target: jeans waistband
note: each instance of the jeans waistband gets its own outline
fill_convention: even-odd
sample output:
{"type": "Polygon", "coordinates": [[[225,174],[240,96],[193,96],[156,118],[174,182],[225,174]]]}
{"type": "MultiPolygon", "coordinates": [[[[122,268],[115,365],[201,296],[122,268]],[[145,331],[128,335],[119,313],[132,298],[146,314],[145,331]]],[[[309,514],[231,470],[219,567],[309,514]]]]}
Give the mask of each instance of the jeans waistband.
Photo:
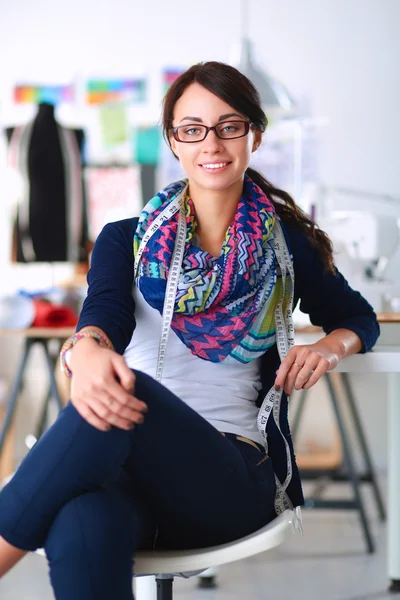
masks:
{"type": "Polygon", "coordinates": [[[265,448],[260,444],[254,441],[242,436],[231,433],[220,432],[225,437],[232,438],[242,442],[247,443],[254,447],[261,452],[265,453],[265,448]]]}

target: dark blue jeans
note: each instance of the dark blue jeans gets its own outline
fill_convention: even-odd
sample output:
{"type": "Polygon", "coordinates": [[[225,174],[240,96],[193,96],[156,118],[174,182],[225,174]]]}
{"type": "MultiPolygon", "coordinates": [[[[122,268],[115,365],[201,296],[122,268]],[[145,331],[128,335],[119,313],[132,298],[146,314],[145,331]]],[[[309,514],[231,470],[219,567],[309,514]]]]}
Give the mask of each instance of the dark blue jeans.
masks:
{"type": "Polygon", "coordinates": [[[266,524],[272,517],[275,492],[274,476],[270,459],[265,460],[261,451],[229,434],[225,437],[171,392],[146,374],[136,372],[135,395],[147,403],[149,409],[144,423],[129,431],[114,428],[108,432],[102,432],[89,425],[69,402],[52,426],[31,450],[10,482],[0,494],[0,535],[17,547],[30,551],[44,546],[49,562],[51,579],[57,600],[132,600],[132,560],[137,548],[193,548],[225,543],[249,534],[266,524]]]}

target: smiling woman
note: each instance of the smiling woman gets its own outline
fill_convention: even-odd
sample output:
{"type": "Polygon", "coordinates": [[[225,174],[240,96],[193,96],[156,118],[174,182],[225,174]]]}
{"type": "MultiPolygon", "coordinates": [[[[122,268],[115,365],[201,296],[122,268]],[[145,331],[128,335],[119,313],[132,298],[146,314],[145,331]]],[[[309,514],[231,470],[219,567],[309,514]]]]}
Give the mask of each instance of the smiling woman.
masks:
{"type": "Polygon", "coordinates": [[[288,425],[288,397],[294,388],[308,389],[344,356],[373,347],[379,331],[372,307],[349,286],[334,266],[330,241],[284,191],[275,188],[249,166],[251,155],[258,148],[267,123],[256,88],[243,74],[227,64],[212,62],[192,66],[171,85],[164,102],[163,129],[172,150],[184,169],[188,178],[170,184],[147,203],[139,217],[108,224],[97,239],[88,276],[89,287],[75,334],[62,349],[64,369],[72,378],[71,401],[44,437],[35,445],[0,497],[0,574],[6,572],[26,551],[45,546],[56,600],[132,600],[131,572],[133,556],[138,548],[193,548],[222,544],[252,533],[284,510],[302,505],[303,496],[288,425]],[[328,335],[314,344],[294,345],[292,311],[298,300],[314,324],[323,326],[328,335]]]}
{"type": "MultiPolygon", "coordinates": [[[[310,239],[311,244],[317,247],[326,269],[333,269],[332,247],[329,239],[301,210],[287,193],[276,188],[258,173],[248,167],[251,155],[259,146],[268,122],[265,114],[262,109],[258,91],[246,77],[234,68],[216,61],[192,66],[170,88],[164,100],[163,121],[164,135],[175,155],[180,161],[190,180],[192,195],[196,180],[189,175],[190,150],[181,144],[191,142],[201,142],[211,137],[208,132],[213,131],[216,135],[206,143],[206,147],[202,149],[205,162],[197,163],[198,169],[208,173],[223,172],[232,162],[228,156],[223,156],[222,150],[226,153],[247,150],[238,168],[242,176],[244,171],[273,199],[278,199],[275,205],[276,212],[289,223],[302,230],[310,239]],[[225,136],[220,122],[228,119],[234,120],[233,128],[240,126],[241,130],[240,135],[230,135],[232,123],[228,123],[225,136]],[[249,139],[235,144],[229,142],[225,147],[214,138],[227,141],[247,136],[250,132],[249,139]],[[194,129],[190,124],[202,124],[194,129]],[[215,123],[207,123],[204,116],[215,123]],[[214,155],[210,158],[213,151],[212,143],[214,142],[214,155]],[[185,108],[189,111],[185,115],[185,108]]],[[[229,178],[234,175],[234,168],[230,169],[229,178]]],[[[191,151],[196,155],[196,148],[191,151]]],[[[198,224],[199,232],[202,225],[198,224]]],[[[220,186],[224,182],[217,182],[220,186]]]]}

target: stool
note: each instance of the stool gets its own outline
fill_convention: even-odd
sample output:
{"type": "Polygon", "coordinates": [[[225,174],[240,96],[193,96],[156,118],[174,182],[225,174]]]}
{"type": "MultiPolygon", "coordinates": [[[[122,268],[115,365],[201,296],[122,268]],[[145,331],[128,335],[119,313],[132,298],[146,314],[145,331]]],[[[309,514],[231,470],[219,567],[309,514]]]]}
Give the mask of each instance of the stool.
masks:
{"type": "MultiPolygon", "coordinates": [[[[363,500],[360,490],[360,482],[366,482],[371,484],[380,520],[385,521],[386,515],[376,476],[354,396],[347,373],[326,373],[321,379],[327,386],[342,444],[345,472],[341,471],[341,465],[337,468],[299,470],[303,480],[323,478],[323,485],[319,485],[313,495],[305,498],[305,508],[354,509],[358,510],[368,553],[374,552],[374,545],[369,527],[363,500]],[[365,465],[365,472],[360,475],[356,471],[354,458],[347,427],[343,417],[341,403],[333,384],[333,376],[337,378],[343,389],[343,397],[350,410],[350,423],[354,430],[362,455],[365,465]],[[349,481],[353,491],[353,499],[349,500],[341,499],[324,499],[319,496],[328,481],[349,481]]],[[[298,431],[301,417],[304,409],[308,390],[301,390],[298,406],[293,418],[291,428],[293,443],[298,431]]]]}
{"type": "Polygon", "coordinates": [[[175,576],[189,577],[198,574],[212,566],[218,566],[240,560],[271,549],[281,544],[289,538],[295,531],[294,525],[296,517],[294,511],[287,510],[267,525],[259,530],[245,537],[226,544],[201,549],[168,551],[139,551],[135,557],[135,570],[134,577],[139,578],[145,576],[154,576],[156,583],[156,595],[148,591],[141,594],[137,589],[136,600],[173,600],[173,580],[175,576]]]}
{"type": "MultiPolygon", "coordinates": [[[[175,576],[180,576],[186,578],[197,575],[211,566],[217,566],[241,560],[276,547],[293,535],[296,530],[295,525],[297,518],[295,511],[287,510],[264,527],[249,535],[229,543],[211,547],[191,550],[157,551],[140,551],[135,554],[134,578],[154,576],[156,585],[153,589],[155,593],[151,592],[147,586],[141,591],[136,592],[136,600],[173,600],[173,581],[175,576]]],[[[37,553],[44,556],[44,549],[38,549],[37,553]]]]}

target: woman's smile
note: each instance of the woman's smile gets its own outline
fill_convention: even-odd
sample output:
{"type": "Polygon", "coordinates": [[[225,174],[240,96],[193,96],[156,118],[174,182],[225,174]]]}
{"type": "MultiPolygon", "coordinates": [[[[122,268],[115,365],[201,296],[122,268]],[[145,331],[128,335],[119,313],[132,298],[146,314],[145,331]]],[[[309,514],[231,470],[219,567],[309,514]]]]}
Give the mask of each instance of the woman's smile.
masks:
{"type": "Polygon", "coordinates": [[[202,171],[206,172],[213,175],[223,172],[227,170],[230,164],[232,164],[232,161],[222,161],[214,162],[208,161],[198,165],[202,171]]]}

